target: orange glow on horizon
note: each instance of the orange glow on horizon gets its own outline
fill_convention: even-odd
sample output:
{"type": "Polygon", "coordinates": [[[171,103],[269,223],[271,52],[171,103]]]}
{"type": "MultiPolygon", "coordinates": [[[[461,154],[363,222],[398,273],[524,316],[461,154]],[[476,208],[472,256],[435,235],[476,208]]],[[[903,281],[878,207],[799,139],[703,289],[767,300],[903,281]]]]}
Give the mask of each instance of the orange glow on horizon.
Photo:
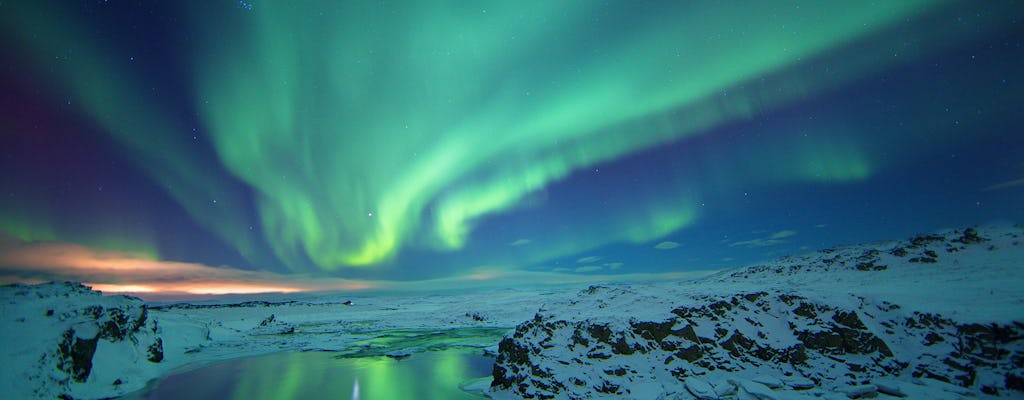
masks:
{"type": "Polygon", "coordinates": [[[131,285],[111,284],[89,283],[85,283],[83,284],[92,288],[92,289],[107,293],[151,293],[157,291],[154,288],[142,285],[131,285]]]}
{"type": "Polygon", "coordinates": [[[179,290],[185,293],[194,294],[210,294],[214,295],[233,294],[279,293],[291,293],[305,291],[304,289],[289,287],[257,286],[253,285],[233,284],[209,285],[199,284],[187,285],[182,288],[179,284],[179,290]]]}
{"type": "Polygon", "coordinates": [[[377,288],[377,285],[363,282],[348,282],[331,285],[325,285],[297,284],[293,286],[284,286],[277,282],[250,283],[226,281],[211,281],[207,282],[170,282],[119,284],[91,283],[83,283],[87,286],[107,294],[185,295],[220,295],[243,294],[284,293],[310,292],[315,291],[356,291],[377,288]]]}
{"type": "MultiPolygon", "coordinates": [[[[136,254],[105,250],[98,250],[77,244],[65,243],[29,243],[23,242],[13,246],[0,248],[0,264],[36,274],[41,272],[53,276],[57,280],[70,280],[82,282],[96,290],[106,293],[164,295],[162,294],[211,295],[273,293],[290,293],[312,291],[347,291],[379,288],[377,283],[332,277],[316,277],[282,274],[266,271],[244,270],[225,266],[213,267],[196,263],[154,260],[140,257],[136,254]]],[[[41,283],[47,280],[17,278],[15,276],[6,277],[4,281],[41,283]]]]}

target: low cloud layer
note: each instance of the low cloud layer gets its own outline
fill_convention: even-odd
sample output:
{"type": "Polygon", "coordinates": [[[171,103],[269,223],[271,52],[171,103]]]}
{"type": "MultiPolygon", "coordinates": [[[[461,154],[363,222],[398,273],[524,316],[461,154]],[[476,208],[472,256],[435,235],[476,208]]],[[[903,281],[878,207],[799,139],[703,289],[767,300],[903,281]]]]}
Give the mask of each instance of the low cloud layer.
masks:
{"type": "MultiPolygon", "coordinates": [[[[704,275],[714,271],[698,271],[658,274],[577,275],[602,270],[602,266],[586,265],[573,269],[559,269],[553,272],[525,271],[500,267],[480,267],[459,275],[436,279],[411,281],[377,280],[355,280],[330,277],[291,274],[285,275],[270,272],[245,270],[224,266],[217,267],[194,263],[153,260],[137,254],[115,251],[99,250],[73,243],[42,242],[28,243],[0,236],[0,282],[7,283],[19,282],[34,283],[56,280],[78,281],[106,293],[129,293],[143,298],[154,299],[202,297],[227,294],[280,293],[323,291],[415,291],[444,290],[477,287],[502,287],[535,285],[539,282],[546,284],[575,284],[677,279],[704,275]]],[[[622,263],[607,263],[608,269],[617,269],[622,263]]]]}
{"type": "Polygon", "coordinates": [[[729,244],[730,247],[738,247],[740,246],[749,248],[764,247],[772,246],[782,244],[787,242],[786,238],[796,235],[797,232],[792,230],[783,230],[774,233],[766,237],[736,242],[729,244]]]}
{"type": "Polygon", "coordinates": [[[662,250],[668,250],[677,248],[681,245],[679,243],[671,241],[664,241],[654,246],[655,249],[662,250]]]}

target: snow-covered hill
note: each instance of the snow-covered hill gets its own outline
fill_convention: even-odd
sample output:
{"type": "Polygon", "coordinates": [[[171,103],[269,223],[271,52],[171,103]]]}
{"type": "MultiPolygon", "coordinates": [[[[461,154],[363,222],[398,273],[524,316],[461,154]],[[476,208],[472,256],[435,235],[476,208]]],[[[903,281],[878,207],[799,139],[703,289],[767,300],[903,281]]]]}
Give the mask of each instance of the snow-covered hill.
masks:
{"type": "Polygon", "coordinates": [[[495,398],[776,399],[814,398],[903,397],[934,399],[994,396],[1024,398],[1024,230],[1020,226],[947,231],[906,240],[840,248],[721,273],[694,281],[657,284],[594,286],[563,302],[551,302],[500,342],[491,393],[495,398]]]}

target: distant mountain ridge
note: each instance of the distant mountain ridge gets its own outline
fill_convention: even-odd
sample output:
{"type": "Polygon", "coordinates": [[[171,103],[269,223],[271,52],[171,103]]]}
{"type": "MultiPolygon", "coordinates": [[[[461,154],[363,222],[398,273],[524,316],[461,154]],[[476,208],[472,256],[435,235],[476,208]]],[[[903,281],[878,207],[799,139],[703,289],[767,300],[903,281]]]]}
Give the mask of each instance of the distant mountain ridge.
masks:
{"type": "Polygon", "coordinates": [[[953,230],[896,241],[844,247],[723,272],[689,282],[648,285],[592,286],[564,304],[549,304],[500,342],[491,393],[496,398],[766,399],[892,397],[939,398],[1024,396],[1024,266],[1024,229],[1018,226],[953,230]]]}

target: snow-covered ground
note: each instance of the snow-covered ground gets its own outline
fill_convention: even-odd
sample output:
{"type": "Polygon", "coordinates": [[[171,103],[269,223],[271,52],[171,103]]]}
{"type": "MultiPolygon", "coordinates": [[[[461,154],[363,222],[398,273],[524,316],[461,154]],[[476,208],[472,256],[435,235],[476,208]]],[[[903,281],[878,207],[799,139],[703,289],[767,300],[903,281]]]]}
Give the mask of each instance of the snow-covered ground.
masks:
{"type": "Polygon", "coordinates": [[[341,355],[389,355],[400,357],[417,352],[457,346],[496,350],[498,341],[517,324],[533,315],[540,303],[569,296],[576,292],[550,288],[539,290],[495,290],[470,293],[340,297],[336,294],[319,296],[301,295],[299,300],[274,299],[227,303],[205,302],[201,303],[149,304],[128,296],[104,296],[74,282],[36,285],[0,286],[0,386],[6,389],[2,398],[52,398],[62,395],[78,398],[103,398],[141,390],[151,380],[175,370],[193,368],[220,360],[284,351],[320,350],[337,351],[341,355]]]}
{"type": "Polygon", "coordinates": [[[501,398],[768,399],[890,397],[930,399],[1003,397],[1024,398],[1024,232],[1020,226],[946,231],[905,240],[839,248],[728,271],[689,282],[593,286],[563,303],[550,303],[500,343],[491,396],[501,398]]]}
{"type": "Polygon", "coordinates": [[[0,286],[0,383],[5,398],[102,398],[135,391],[170,371],[238,357],[292,350],[329,350],[352,356],[385,354],[399,357],[416,352],[454,346],[480,347],[499,354],[489,395],[498,398],[726,398],[753,399],[908,395],[912,398],[1024,397],[1024,366],[1024,230],[1018,226],[942,232],[906,240],[832,249],[685,281],[579,287],[400,296],[299,296],[247,302],[151,305],[127,296],[104,296],[74,283],[0,286]]]}

